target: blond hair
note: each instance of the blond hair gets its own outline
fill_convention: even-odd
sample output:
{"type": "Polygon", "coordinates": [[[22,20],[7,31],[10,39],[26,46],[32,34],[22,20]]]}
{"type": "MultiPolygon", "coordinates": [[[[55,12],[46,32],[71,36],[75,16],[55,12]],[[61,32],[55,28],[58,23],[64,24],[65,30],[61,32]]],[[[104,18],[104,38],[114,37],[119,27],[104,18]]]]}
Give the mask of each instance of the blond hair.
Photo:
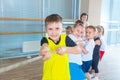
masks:
{"type": "Polygon", "coordinates": [[[104,35],[104,27],[100,25],[96,26],[96,27],[99,33],[102,33],[100,34],[104,35]]]}

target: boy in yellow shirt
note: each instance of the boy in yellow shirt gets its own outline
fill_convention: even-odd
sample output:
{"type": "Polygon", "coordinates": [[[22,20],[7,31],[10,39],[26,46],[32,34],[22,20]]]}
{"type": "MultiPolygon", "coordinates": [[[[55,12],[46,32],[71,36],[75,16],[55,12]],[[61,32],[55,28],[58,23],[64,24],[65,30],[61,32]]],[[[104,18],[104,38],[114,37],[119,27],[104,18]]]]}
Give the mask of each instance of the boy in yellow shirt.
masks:
{"type": "Polygon", "coordinates": [[[73,53],[77,54],[81,52],[81,50],[76,44],[76,43],[71,40],[67,35],[63,34],[61,34],[62,32],[62,17],[57,14],[50,14],[52,15],[47,16],[45,20],[46,31],[48,35],[48,36],[42,38],[41,42],[41,46],[40,55],[41,55],[43,60],[44,60],[43,73],[42,80],[70,80],[69,63],[68,58],[68,54],[66,53],[73,53]]]}

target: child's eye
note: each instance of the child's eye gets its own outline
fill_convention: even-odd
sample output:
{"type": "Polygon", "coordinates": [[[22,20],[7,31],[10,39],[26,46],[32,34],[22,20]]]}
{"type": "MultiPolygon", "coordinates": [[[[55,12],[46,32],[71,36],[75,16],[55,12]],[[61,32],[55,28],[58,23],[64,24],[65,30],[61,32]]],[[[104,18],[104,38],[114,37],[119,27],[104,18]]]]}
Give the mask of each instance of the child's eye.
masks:
{"type": "Polygon", "coordinates": [[[52,30],[52,28],[47,29],[50,30],[52,30]]]}
{"type": "Polygon", "coordinates": [[[59,28],[56,28],[56,30],[59,30],[59,28]]]}

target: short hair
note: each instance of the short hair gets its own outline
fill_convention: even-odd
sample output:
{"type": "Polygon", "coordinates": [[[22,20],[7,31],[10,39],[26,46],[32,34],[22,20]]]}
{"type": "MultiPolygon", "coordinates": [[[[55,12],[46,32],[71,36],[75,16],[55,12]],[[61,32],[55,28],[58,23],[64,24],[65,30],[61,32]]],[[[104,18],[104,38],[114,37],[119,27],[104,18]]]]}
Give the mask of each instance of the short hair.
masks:
{"type": "Polygon", "coordinates": [[[48,16],[47,16],[45,20],[45,25],[46,27],[49,23],[54,22],[61,22],[62,24],[62,17],[60,15],[56,14],[52,14],[48,16]]]}
{"type": "Polygon", "coordinates": [[[76,24],[81,23],[79,24],[83,24],[83,21],[79,20],[78,20],[74,23],[76,24]]]}
{"type": "Polygon", "coordinates": [[[84,27],[83,24],[84,23],[80,20],[77,20],[74,25],[73,27],[75,28],[79,25],[83,27],[84,27]]]}
{"type": "Polygon", "coordinates": [[[68,29],[72,29],[72,27],[71,26],[67,26],[66,29],[67,30],[68,29]]]}
{"type": "Polygon", "coordinates": [[[95,26],[90,25],[86,27],[85,28],[85,29],[89,29],[87,28],[93,29],[94,33],[96,30],[95,26]]]}

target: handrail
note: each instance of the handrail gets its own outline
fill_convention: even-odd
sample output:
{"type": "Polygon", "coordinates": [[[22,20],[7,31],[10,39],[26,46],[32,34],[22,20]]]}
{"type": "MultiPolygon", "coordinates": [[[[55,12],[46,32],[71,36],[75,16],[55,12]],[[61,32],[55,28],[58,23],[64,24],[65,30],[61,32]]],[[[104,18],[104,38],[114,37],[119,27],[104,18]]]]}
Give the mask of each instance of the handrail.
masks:
{"type": "Polygon", "coordinates": [[[37,21],[43,21],[45,19],[39,18],[19,18],[7,17],[0,17],[0,20],[24,20],[37,21]]]}
{"type": "MultiPolygon", "coordinates": [[[[6,17],[0,17],[0,20],[22,20],[35,21],[43,21],[45,19],[41,18],[20,18],[6,17]]],[[[42,34],[46,32],[44,31],[40,32],[0,32],[0,35],[8,35],[21,34],[42,34]]],[[[74,22],[76,20],[70,19],[63,19],[63,22],[74,22]]],[[[63,32],[64,32],[64,31],[63,30],[63,32]]]]}
{"type": "Polygon", "coordinates": [[[77,20],[71,19],[63,19],[63,22],[75,22],[77,20]]]}
{"type": "Polygon", "coordinates": [[[0,35],[7,35],[20,34],[42,34],[46,32],[44,31],[40,32],[0,32],[0,35]]]}
{"type": "MultiPolygon", "coordinates": [[[[22,20],[35,21],[42,21],[46,19],[42,18],[20,18],[8,17],[0,17],[0,20],[22,20]]],[[[74,22],[76,20],[72,19],[63,19],[63,22],[74,22]]]]}
{"type": "MultiPolygon", "coordinates": [[[[42,34],[47,32],[44,31],[40,31],[42,32],[0,32],[0,35],[11,35],[24,34],[42,34]]],[[[65,32],[65,30],[61,31],[64,32],[65,32]]]]}

